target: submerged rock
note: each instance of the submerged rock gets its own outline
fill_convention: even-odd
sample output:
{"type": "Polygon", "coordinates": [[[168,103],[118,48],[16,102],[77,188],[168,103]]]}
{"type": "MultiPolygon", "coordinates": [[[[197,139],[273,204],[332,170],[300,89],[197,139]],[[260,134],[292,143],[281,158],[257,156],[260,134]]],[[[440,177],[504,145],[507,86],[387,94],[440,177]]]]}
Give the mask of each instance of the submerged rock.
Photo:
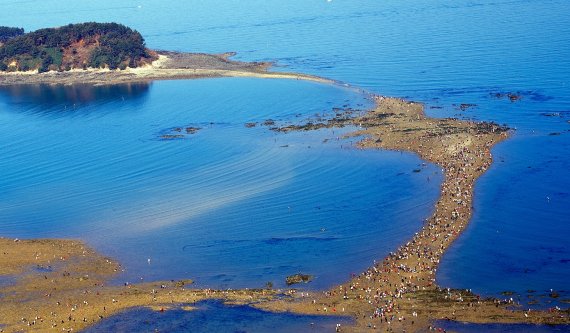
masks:
{"type": "Polygon", "coordinates": [[[472,108],[477,106],[477,104],[465,103],[461,103],[463,104],[460,104],[458,108],[463,111],[468,110],[466,109],[472,108]]]}
{"type": "Polygon", "coordinates": [[[307,283],[311,281],[312,281],[313,277],[312,275],[300,274],[293,274],[295,275],[288,276],[286,279],[286,284],[289,285],[301,283],[307,283]]]}
{"type": "MultiPolygon", "coordinates": [[[[490,95],[495,98],[499,99],[503,99],[506,98],[512,102],[514,102],[518,101],[522,99],[522,94],[524,93],[518,92],[491,92],[490,95]]],[[[527,95],[533,93],[531,92],[526,92],[527,95]]]]}
{"type": "Polygon", "coordinates": [[[160,136],[161,139],[168,140],[179,139],[184,138],[184,135],[178,134],[165,134],[160,136]]]}
{"type": "Polygon", "coordinates": [[[268,119],[264,121],[263,124],[265,126],[271,126],[275,125],[275,121],[271,119],[268,119]]]}
{"type": "Polygon", "coordinates": [[[511,102],[514,102],[519,100],[523,97],[520,94],[516,93],[516,94],[514,93],[510,93],[509,92],[508,97],[511,102]]]}
{"type": "Polygon", "coordinates": [[[194,127],[186,127],[186,133],[189,134],[194,134],[200,130],[202,128],[194,127]]]}

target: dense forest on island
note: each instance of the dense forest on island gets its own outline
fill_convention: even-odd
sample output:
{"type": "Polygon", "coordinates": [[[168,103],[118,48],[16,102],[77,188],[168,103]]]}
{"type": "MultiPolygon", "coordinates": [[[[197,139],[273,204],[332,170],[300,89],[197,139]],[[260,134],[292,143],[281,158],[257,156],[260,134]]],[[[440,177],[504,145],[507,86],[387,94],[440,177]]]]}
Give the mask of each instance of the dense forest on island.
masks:
{"type": "Polygon", "coordinates": [[[18,36],[24,34],[24,29],[20,28],[16,28],[0,26],[0,43],[5,43],[6,41],[10,39],[18,36]]]}
{"type": "Polygon", "coordinates": [[[61,71],[79,68],[85,69],[93,68],[125,69],[129,67],[134,68],[149,63],[156,57],[154,53],[146,48],[143,38],[139,32],[120,24],[114,23],[91,23],[71,24],[62,27],[41,29],[24,34],[23,29],[19,28],[0,27],[0,71],[22,71],[37,70],[43,72],[54,70],[61,71]]]}

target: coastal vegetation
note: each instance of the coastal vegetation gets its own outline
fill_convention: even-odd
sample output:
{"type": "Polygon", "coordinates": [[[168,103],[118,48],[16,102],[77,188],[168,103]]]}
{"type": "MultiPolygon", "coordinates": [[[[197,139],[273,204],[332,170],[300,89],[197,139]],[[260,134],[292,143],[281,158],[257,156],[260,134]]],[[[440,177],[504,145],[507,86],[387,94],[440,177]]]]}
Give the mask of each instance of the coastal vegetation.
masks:
{"type": "Polygon", "coordinates": [[[134,68],[148,63],[155,59],[156,55],[145,46],[144,40],[140,33],[123,25],[115,23],[91,23],[71,24],[62,27],[41,29],[24,34],[23,29],[4,27],[0,28],[0,40],[2,44],[0,48],[0,71],[25,71],[36,70],[41,73],[52,70],[63,71],[79,68],[85,69],[93,68],[125,69],[129,67],[134,68]]]}
{"type": "Polygon", "coordinates": [[[3,42],[4,43],[10,39],[21,35],[25,33],[23,28],[16,28],[12,27],[0,26],[0,46],[3,42]]]}

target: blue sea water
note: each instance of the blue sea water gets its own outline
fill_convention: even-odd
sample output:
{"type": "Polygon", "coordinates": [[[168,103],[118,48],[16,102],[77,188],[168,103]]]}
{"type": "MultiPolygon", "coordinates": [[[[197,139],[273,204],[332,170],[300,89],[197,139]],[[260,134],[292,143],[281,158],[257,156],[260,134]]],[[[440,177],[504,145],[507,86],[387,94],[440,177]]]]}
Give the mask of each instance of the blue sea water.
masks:
{"type": "Polygon", "coordinates": [[[337,324],[344,325],[350,325],[352,320],[346,317],[328,316],[304,316],[287,313],[275,313],[267,312],[247,306],[225,305],[220,301],[204,301],[191,305],[192,311],[185,310],[182,306],[162,312],[144,308],[137,308],[103,320],[94,326],[86,329],[84,333],[107,332],[190,332],[270,332],[331,332],[335,330],[337,324]]]}
{"type": "Polygon", "coordinates": [[[0,213],[3,235],[13,237],[68,237],[85,239],[88,243],[125,264],[125,273],[116,278],[118,282],[165,279],[194,278],[199,286],[222,288],[260,287],[271,281],[275,286],[284,286],[286,276],[300,272],[316,275],[311,288],[326,288],[371,264],[379,253],[386,253],[418,228],[437,196],[437,188],[425,186],[430,175],[436,183],[440,176],[436,167],[427,165],[420,175],[411,171],[422,163],[417,157],[396,152],[379,153],[354,149],[350,141],[339,138],[351,129],[285,134],[274,133],[268,126],[246,127],[249,122],[262,123],[268,119],[285,124],[332,111],[333,107],[367,108],[370,104],[366,97],[348,89],[290,80],[214,79],[210,80],[169,81],[113,87],[63,86],[24,86],[0,88],[0,98],[3,157],[0,166],[3,171],[0,213]],[[187,127],[200,128],[196,134],[186,134],[187,127]],[[162,136],[180,134],[184,137],[171,139],[162,136]]]}
{"type": "MultiPolygon", "coordinates": [[[[263,127],[244,129],[245,122],[273,119],[289,123],[345,105],[363,108],[371,104],[353,90],[290,81],[235,79],[165,82],[109,88],[4,88],[0,90],[0,174],[0,233],[20,237],[78,237],[126,263],[125,280],[162,278],[167,270],[177,277],[190,275],[205,286],[259,286],[270,280],[282,285],[284,276],[297,270],[318,275],[311,288],[324,288],[345,279],[342,274],[363,269],[409,237],[430,213],[441,181],[432,165],[418,175],[409,172],[422,162],[410,154],[355,150],[348,141],[336,141],[338,132],[276,134],[263,127]],[[179,140],[164,141],[159,138],[179,127],[202,127],[198,133],[179,140]]],[[[218,0],[173,2],[118,0],[93,1],[1,1],[0,23],[29,30],[81,21],[118,21],[141,31],[150,48],[185,51],[216,52],[237,51],[237,60],[275,60],[277,71],[296,71],[329,77],[378,94],[400,96],[425,103],[429,116],[497,121],[515,129],[511,138],[493,149],[495,164],[476,184],[473,219],[467,230],[444,257],[437,276],[439,284],[497,296],[510,290],[522,303],[537,300],[542,308],[570,298],[570,246],[570,45],[569,3],[565,0],[353,1],[222,1],[218,0]],[[519,93],[523,98],[516,102],[496,97],[496,93],[519,93]],[[477,105],[462,112],[457,106],[461,102],[477,105]],[[557,300],[548,296],[551,288],[561,295],[557,300]]]]}
{"type": "Polygon", "coordinates": [[[494,333],[508,333],[512,332],[539,333],[568,332],[570,329],[569,325],[550,326],[526,324],[475,324],[441,320],[437,322],[435,326],[454,332],[471,333],[479,332],[494,333]]]}

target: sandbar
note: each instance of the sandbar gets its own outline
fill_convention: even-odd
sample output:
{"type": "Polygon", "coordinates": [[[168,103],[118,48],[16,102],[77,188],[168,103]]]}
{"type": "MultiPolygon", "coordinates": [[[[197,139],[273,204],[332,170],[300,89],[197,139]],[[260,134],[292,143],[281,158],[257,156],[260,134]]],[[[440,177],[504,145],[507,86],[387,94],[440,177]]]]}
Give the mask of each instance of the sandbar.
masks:
{"type": "MultiPolygon", "coordinates": [[[[6,332],[33,331],[77,331],[92,325],[102,319],[135,306],[147,306],[160,311],[176,304],[189,304],[206,299],[222,299],[230,303],[248,304],[271,311],[289,311],[298,313],[354,316],[355,326],[339,328],[343,331],[367,331],[371,330],[409,332],[430,330],[435,320],[443,319],[482,323],[570,324],[569,310],[534,311],[519,309],[511,300],[485,299],[467,290],[443,289],[436,284],[435,275],[442,255],[467,226],[472,214],[473,189],[476,181],[492,164],[491,147],[509,137],[509,129],[494,123],[430,118],[425,115],[423,104],[396,98],[374,96],[375,107],[362,116],[294,129],[299,130],[350,124],[357,129],[350,135],[363,138],[356,146],[361,149],[386,149],[412,152],[441,167],[444,177],[439,197],[432,214],[415,236],[385,258],[380,258],[368,269],[344,283],[324,292],[310,292],[292,289],[284,290],[262,289],[228,290],[193,289],[191,280],[141,283],[118,286],[107,285],[108,281],[122,270],[120,263],[101,255],[81,242],[72,240],[19,240],[0,238],[0,276],[13,276],[14,282],[0,286],[0,330],[6,332]]],[[[335,81],[299,74],[271,73],[266,72],[268,64],[249,63],[250,68],[234,64],[224,56],[197,55],[190,63],[209,62],[226,62],[223,68],[198,70],[185,65],[181,54],[163,53],[152,68],[120,72],[109,82],[108,75],[88,71],[81,82],[97,83],[117,83],[144,80],[233,76],[270,77],[308,79],[324,83],[335,81]]],[[[44,75],[17,74],[11,83],[54,83],[44,75]]],[[[71,75],[62,83],[71,84],[79,82],[72,73],[56,73],[60,75],[71,75]]]]}
{"type": "Polygon", "coordinates": [[[82,69],[74,69],[67,71],[51,71],[43,73],[37,73],[37,71],[19,72],[0,72],[0,85],[31,84],[91,84],[100,85],[139,82],[146,82],[156,80],[198,79],[207,78],[232,77],[249,77],[273,79],[287,79],[311,81],[321,83],[332,83],[336,81],[316,76],[296,73],[278,72],[272,72],[268,70],[273,64],[266,62],[242,62],[229,59],[236,53],[213,54],[172,52],[168,51],[156,51],[158,59],[154,61],[149,65],[121,70],[97,69],[92,68],[82,69]]]}

